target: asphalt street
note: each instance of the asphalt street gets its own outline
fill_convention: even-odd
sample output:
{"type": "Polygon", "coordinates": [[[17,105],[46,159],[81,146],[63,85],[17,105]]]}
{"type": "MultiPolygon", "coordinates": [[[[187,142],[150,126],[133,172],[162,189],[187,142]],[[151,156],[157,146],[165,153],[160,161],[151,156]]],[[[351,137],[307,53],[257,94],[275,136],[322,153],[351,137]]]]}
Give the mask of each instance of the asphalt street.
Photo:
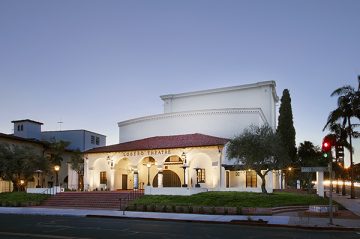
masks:
{"type": "Polygon", "coordinates": [[[336,231],[310,230],[287,228],[251,226],[224,224],[161,221],[147,220],[105,218],[96,218],[76,217],[54,216],[22,215],[16,215],[0,214],[0,238],[6,238],[10,239],[19,238],[45,238],[68,239],[72,238],[76,239],[91,238],[152,238],[156,239],[167,238],[245,238],[249,239],[256,238],[275,238],[279,239],[286,238],[310,238],[319,239],[340,238],[344,239],[351,238],[360,238],[360,233],[353,231],[336,231]]]}

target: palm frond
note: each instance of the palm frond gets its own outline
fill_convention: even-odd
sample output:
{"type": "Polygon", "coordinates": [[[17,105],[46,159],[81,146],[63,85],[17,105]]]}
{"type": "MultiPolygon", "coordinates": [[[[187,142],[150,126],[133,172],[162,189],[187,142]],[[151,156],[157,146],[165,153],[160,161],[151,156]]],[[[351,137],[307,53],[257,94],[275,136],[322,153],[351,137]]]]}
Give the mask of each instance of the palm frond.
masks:
{"type": "Polygon", "coordinates": [[[355,91],[353,87],[349,85],[346,85],[337,89],[332,92],[331,96],[340,95],[346,95],[350,93],[355,93],[355,91]]]}

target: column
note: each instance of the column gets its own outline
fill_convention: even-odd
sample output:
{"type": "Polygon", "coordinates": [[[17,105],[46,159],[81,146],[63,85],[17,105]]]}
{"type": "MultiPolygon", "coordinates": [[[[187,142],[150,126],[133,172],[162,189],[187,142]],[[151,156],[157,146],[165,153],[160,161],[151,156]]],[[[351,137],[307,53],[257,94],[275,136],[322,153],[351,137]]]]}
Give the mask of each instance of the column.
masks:
{"type": "Polygon", "coordinates": [[[109,186],[111,191],[114,191],[115,189],[115,169],[112,167],[110,170],[110,184],[109,186]]]}
{"type": "Polygon", "coordinates": [[[160,171],[159,169],[158,176],[158,188],[162,188],[163,186],[163,171],[162,170],[160,171]]]}
{"type": "Polygon", "coordinates": [[[90,167],[88,172],[89,172],[88,176],[89,180],[89,190],[93,190],[95,189],[94,180],[94,168],[92,167],[90,167]]]}
{"type": "Polygon", "coordinates": [[[138,188],[138,184],[139,178],[138,175],[139,177],[138,172],[136,169],[133,174],[133,187],[136,191],[138,188]]]}
{"type": "Polygon", "coordinates": [[[317,194],[322,197],[324,197],[324,186],[323,182],[324,176],[324,172],[318,172],[320,171],[316,172],[317,186],[317,194]]]}
{"type": "Polygon", "coordinates": [[[86,157],[84,160],[84,183],[83,181],[84,185],[84,191],[90,190],[89,189],[89,178],[88,165],[86,157]]]}
{"type": "Polygon", "coordinates": [[[185,170],[185,182],[184,183],[188,186],[186,187],[190,187],[189,182],[188,178],[189,180],[189,167],[186,167],[185,170]]]}

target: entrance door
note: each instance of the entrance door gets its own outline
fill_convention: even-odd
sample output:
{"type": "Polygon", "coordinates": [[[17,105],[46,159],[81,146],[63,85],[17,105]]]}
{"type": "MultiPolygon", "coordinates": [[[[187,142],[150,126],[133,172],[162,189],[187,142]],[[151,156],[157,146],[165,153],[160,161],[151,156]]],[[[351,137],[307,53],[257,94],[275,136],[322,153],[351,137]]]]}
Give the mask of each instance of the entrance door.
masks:
{"type": "Polygon", "coordinates": [[[226,188],[229,188],[230,182],[230,175],[229,171],[226,171],[226,188]]]}
{"type": "Polygon", "coordinates": [[[123,190],[127,190],[127,181],[128,175],[126,174],[122,174],[122,188],[123,190]]]}

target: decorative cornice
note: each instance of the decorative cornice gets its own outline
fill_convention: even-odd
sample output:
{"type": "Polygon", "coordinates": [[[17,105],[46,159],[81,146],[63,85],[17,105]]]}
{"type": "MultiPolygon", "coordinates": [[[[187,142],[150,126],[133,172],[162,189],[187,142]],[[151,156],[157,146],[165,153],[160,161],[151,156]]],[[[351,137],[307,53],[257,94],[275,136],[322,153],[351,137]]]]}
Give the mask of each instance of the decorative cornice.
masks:
{"type": "Polygon", "coordinates": [[[266,118],[261,108],[224,108],[222,109],[216,109],[202,110],[186,111],[169,113],[153,115],[137,118],[132,119],[124,121],[118,123],[119,128],[120,127],[136,123],[147,121],[157,120],[169,118],[176,118],[193,116],[200,115],[209,115],[242,114],[251,114],[256,113],[260,116],[264,123],[269,123],[266,119],[266,118]]]}
{"type": "MultiPolygon", "coordinates": [[[[167,99],[171,99],[185,97],[203,95],[215,93],[226,92],[232,91],[243,90],[251,88],[255,88],[265,86],[269,86],[275,89],[276,85],[275,81],[265,81],[263,82],[259,82],[250,84],[246,84],[237,86],[226,87],[213,89],[205,90],[190,92],[175,94],[162,95],[160,98],[165,101],[167,99]]],[[[274,97],[276,100],[276,91],[274,97]]]]}

